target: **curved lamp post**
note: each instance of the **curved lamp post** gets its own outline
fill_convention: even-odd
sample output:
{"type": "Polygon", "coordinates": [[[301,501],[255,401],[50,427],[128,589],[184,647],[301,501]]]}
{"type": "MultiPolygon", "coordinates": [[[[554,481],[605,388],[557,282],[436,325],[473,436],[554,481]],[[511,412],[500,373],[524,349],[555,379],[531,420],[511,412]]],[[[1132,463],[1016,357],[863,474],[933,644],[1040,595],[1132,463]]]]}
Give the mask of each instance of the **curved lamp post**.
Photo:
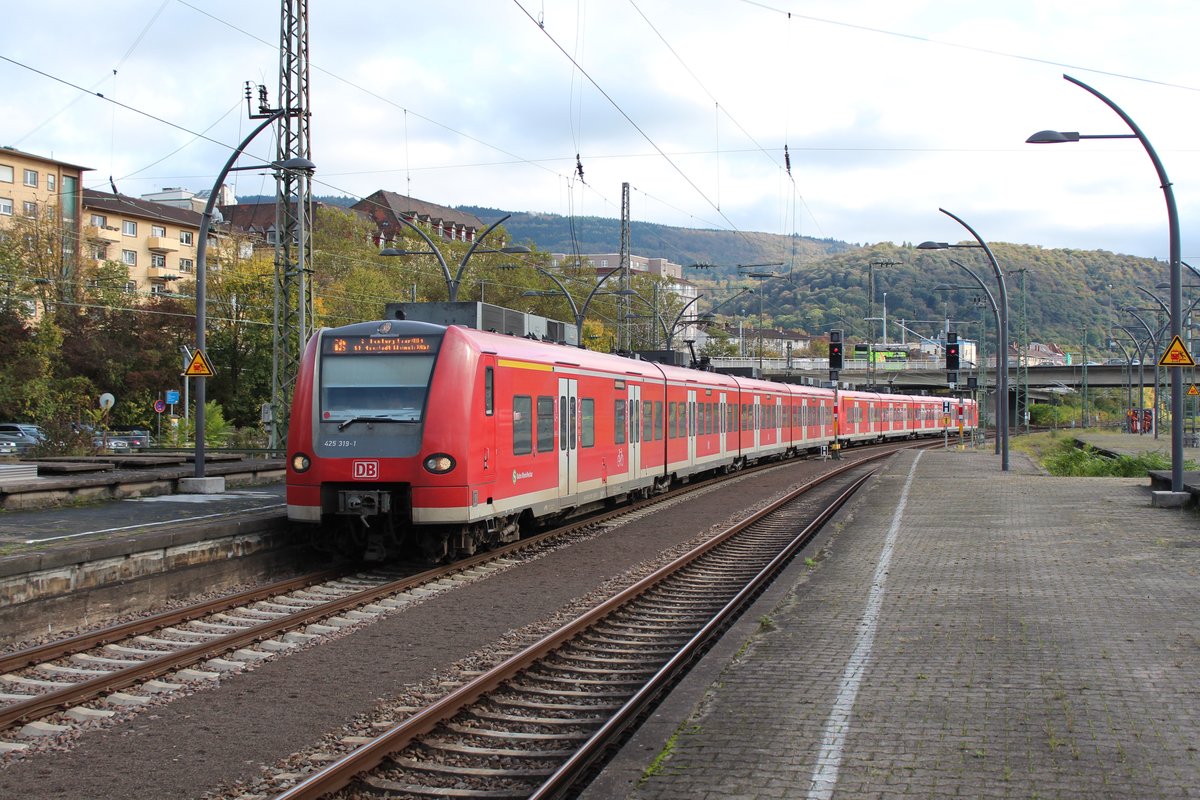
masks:
{"type": "MultiPolygon", "coordinates": [[[[544,292],[537,290],[533,290],[523,293],[526,296],[549,296],[561,293],[568,301],[576,325],[577,335],[577,346],[583,348],[583,324],[588,307],[606,281],[611,277],[620,273],[620,269],[611,270],[602,277],[590,291],[583,304],[579,306],[558,276],[551,272],[534,264],[530,264],[533,268],[553,281],[558,288],[557,292],[544,292]]],[[[632,292],[632,290],[619,290],[611,294],[621,294],[626,291],[632,292]]]]}
{"type": "Polygon", "coordinates": [[[1139,386],[1138,417],[1139,435],[1145,432],[1141,430],[1141,412],[1144,401],[1144,375],[1145,355],[1141,343],[1133,330],[1126,326],[1118,323],[1116,326],[1125,332],[1130,338],[1137,352],[1139,364],[1139,386]]]}
{"type": "MultiPolygon", "coordinates": [[[[1181,241],[1179,216],[1171,183],[1156,152],[1137,124],[1119,107],[1104,95],[1075,78],[1064,74],[1063,78],[1088,92],[1104,103],[1122,119],[1133,133],[1125,134],[1087,135],[1078,133],[1047,130],[1038,132],[1026,139],[1027,143],[1053,143],[1076,142],[1085,139],[1123,139],[1136,138],[1142,145],[1153,164],[1163,192],[1167,210],[1169,234],[1170,306],[1170,332],[1173,337],[1182,337],[1182,321],[1181,241]]],[[[1170,404],[1172,417],[1171,424],[1171,492],[1183,493],[1183,370],[1177,367],[1171,370],[1170,404]]]]}
{"type": "MultiPolygon", "coordinates": [[[[1137,308],[1130,306],[1124,306],[1121,310],[1128,313],[1136,319],[1146,331],[1150,345],[1153,349],[1152,353],[1161,352],[1161,335],[1163,331],[1161,327],[1156,330],[1152,329],[1146,321],[1138,312],[1137,308]]],[[[1160,365],[1156,356],[1154,360],[1155,375],[1154,379],[1155,401],[1155,413],[1152,419],[1155,439],[1158,439],[1159,424],[1158,405],[1158,393],[1160,382],[1160,365]]]]}
{"type": "Polygon", "coordinates": [[[1009,472],[1008,366],[1008,297],[1004,275],[991,249],[973,228],[960,218],[945,209],[939,208],[940,211],[956,221],[969,232],[976,241],[976,244],[954,244],[928,241],[917,245],[917,249],[931,250],[965,248],[978,248],[984,251],[992,267],[998,283],[999,297],[998,305],[999,313],[996,380],[997,390],[997,428],[1000,447],[1002,471],[1009,472]]]}
{"type": "Polygon", "coordinates": [[[459,264],[457,270],[452,274],[447,261],[431,237],[417,225],[402,216],[396,216],[399,221],[413,230],[428,244],[429,250],[412,251],[393,248],[386,248],[380,251],[381,256],[432,255],[437,259],[447,286],[449,302],[457,302],[457,295],[463,274],[470,259],[476,252],[483,253],[526,254],[532,252],[528,246],[517,245],[493,249],[478,249],[483,240],[496,228],[508,219],[511,215],[506,215],[493,223],[477,236],[459,264]]]}
{"type": "MultiPolygon", "coordinates": [[[[1000,309],[993,294],[976,272],[955,259],[948,259],[951,263],[968,273],[983,291],[993,312],[996,328],[997,342],[1004,333],[1002,326],[1000,309]]],[[[999,353],[1003,352],[1005,364],[1007,367],[1007,348],[1001,351],[998,347],[997,364],[997,390],[995,398],[995,413],[998,427],[1002,410],[1000,406],[1004,406],[1003,412],[1007,419],[1007,393],[1002,393],[999,389],[999,376],[1002,372],[1006,373],[1007,369],[1001,369],[999,353]]],[[[1001,438],[998,434],[995,446],[996,455],[1000,453],[1001,438]]]]}
{"type": "MultiPolygon", "coordinates": [[[[217,197],[226,178],[231,171],[269,168],[312,175],[315,168],[313,162],[305,158],[295,158],[269,164],[234,167],[235,163],[256,136],[276,121],[288,113],[287,109],[280,109],[267,116],[236,148],[216,178],[202,214],[196,258],[196,315],[195,334],[197,351],[203,353],[206,346],[207,302],[207,258],[208,240],[217,197]]],[[[195,429],[194,478],[198,480],[195,489],[201,493],[213,493],[206,490],[205,482],[206,388],[206,376],[196,376],[194,392],[195,404],[195,429]]],[[[214,492],[223,491],[223,478],[218,486],[212,487],[214,492]]],[[[301,330],[301,341],[306,337],[301,330]]]]}

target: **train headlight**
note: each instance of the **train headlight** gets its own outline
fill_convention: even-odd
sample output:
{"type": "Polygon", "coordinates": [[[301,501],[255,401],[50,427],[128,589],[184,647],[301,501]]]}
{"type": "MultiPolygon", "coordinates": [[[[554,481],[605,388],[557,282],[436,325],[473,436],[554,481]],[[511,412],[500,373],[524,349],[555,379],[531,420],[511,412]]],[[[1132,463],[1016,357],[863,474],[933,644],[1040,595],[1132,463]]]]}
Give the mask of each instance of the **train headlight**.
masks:
{"type": "Polygon", "coordinates": [[[449,454],[439,453],[428,456],[424,461],[423,465],[426,470],[435,474],[444,474],[450,472],[455,468],[456,462],[449,454]]]}
{"type": "Polygon", "coordinates": [[[291,460],[291,465],[293,470],[298,473],[306,472],[311,466],[311,461],[309,457],[302,453],[296,453],[291,460]]]}

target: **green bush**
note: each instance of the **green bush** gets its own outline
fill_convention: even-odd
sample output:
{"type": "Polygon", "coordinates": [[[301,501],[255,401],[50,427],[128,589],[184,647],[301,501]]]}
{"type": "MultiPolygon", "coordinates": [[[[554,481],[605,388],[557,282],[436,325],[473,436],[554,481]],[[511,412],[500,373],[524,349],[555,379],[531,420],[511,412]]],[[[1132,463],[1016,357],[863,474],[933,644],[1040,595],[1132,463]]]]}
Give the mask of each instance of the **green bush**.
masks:
{"type": "MultiPolygon", "coordinates": [[[[1170,460],[1161,453],[1144,452],[1135,456],[1119,455],[1114,457],[1105,455],[1090,446],[1077,447],[1072,440],[1065,440],[1043,458],[1043,464],[1052,475],[1066,477],[1144,477],[1152,470],[1167,470],[1171,468],[1170,460]]],[[[1192,464],[1188,469],[1195,469],[1192,464]]]]}

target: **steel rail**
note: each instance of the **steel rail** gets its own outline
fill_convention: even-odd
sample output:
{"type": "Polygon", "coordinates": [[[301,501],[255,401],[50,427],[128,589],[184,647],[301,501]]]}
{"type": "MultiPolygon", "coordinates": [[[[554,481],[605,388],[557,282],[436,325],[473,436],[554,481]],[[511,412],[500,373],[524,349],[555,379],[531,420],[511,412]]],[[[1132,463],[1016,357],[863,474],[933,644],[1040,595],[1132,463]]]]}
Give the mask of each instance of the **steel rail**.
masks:
{"type": "MultiPolygon", "coordinates": [[[[171,651],[131,666],[0,707],[0,729],[39,718],[170,673],[359,606],[366,605],[384,597],[427,584],[575,531],[693,492],[736,476],[788,465],[788,461],[770,461],[732,474],[715,476],[648,499],[637,501],[452,563],[356,592],[328,603],[254,625],[232,635],[171,651]]],[[[209,615],[353,573],[346,570],[330,570],[261,587],[203,603],[23,650],[0,659],[0,671],[5,673],[82,652],[98,646],[209,615]]],[[[830,478],[860,464],[891,455],[894,450],[850,461],[831,474],[830,478]]]]}
{"type": "Polygon", "coordinates": [[[317,800],[348,785],[359,773],[376,768],[389,756],[411,744],[417,737],[430,733],[439,725],[494,690],[572,638],[661,582],[664,578],[696,560],[746,528],[820,485],[872,461],[888,457],[892,452],[874,454],[844,465],[803,485],[687,553],[658,569],[587,612],[402,721],[375,739],[325,767],[277,796],[273,800],[317,800]]]}

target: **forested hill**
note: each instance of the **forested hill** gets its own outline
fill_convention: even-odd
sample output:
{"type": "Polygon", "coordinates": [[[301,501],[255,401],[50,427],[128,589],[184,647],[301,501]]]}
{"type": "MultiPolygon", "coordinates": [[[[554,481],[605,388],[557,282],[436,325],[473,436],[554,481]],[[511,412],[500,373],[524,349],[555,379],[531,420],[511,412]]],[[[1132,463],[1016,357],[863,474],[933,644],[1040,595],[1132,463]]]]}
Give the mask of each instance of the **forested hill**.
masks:
{"type": "MultiPolygon", "coordinates": [[[[734,269],[739,264],[755,264],[777,262],[809,261],[816,257],[848,250],[850,246],[843,242],[765,233],[683,228],[636,221],[630,225],[631,251],[636,255],[666,259],[685,266],[697,263],[713,264],[734,269]]],[[[618,219],[589,216],[572,218],[550,213],[510,212],[492,208],[457,205],[458,210],[475,215],[488,224],[512,213],[504,226],[513,242],[535,244],[539,250],[561,253],[614,253],[620,250],[620,223],[618,219]]]]}
{"type": "MultiPolygon", "coordinates": [[[[975,270],[995,295],[999,290],[989,264],[977,250],[927,251],[890,243],[856,246],[843,242],[763,233],[681,228],[636,221],[631,224],[631,250],[638,255],[667,258],[682,265],[713,264],[717,269],[685,270],[685,277],[697,283],[705,297],[700,307],[725,300],[742,288],[757,288],[757,281],[738,275],[738,264],[780,264],[777,277],[763,281],[763,317],[766,325],[817,334],[841,326],[852,340],[867,337],[866,316],[882,317],[885,292],[890,336],[899,337],[901,320],[913,330],[931,334],[947,318],[964,323],[960,330],[975,339],[982,325],[991,333],[992,315],[982,291],[967,273],[949,262],[952,257],[975,270]],[[875,275],[875,304],[868,314],[867,285],[869,271],[875,275]],[[885,261],[896,264],[868,268],[885,261]]],[[[1138,289],[1147,290],[1166,300],[1167,291],[1155,287],[1169,279],[1165,262],[1111,253],[989,242],[1006,275],[1012,337],[1078,347],[1087,336],[1090,357],[1120,354],[1107,348],[1110,332],[1127,339],[1117,326],[1126,325],[1142,334],[1141,324],[1121,307],[1134,306],[1151,327],[1157,324],[1156,302],[1138,289]]],[[[534,245],[538,250],[562,253],[611,253],[619,251],[620,224],[618,219],[594,217],[570,218],[548,213],[512,212],[483,207],[458,206],[489,224],[511,212],[505,225],[511,241],[534,245]]],[[[757,294],[747,294],[721,310],[755,324],[759,310],[757,294]]],[[[321,197],[329,205],[350,205],[351,198],[321,197]]]]}

